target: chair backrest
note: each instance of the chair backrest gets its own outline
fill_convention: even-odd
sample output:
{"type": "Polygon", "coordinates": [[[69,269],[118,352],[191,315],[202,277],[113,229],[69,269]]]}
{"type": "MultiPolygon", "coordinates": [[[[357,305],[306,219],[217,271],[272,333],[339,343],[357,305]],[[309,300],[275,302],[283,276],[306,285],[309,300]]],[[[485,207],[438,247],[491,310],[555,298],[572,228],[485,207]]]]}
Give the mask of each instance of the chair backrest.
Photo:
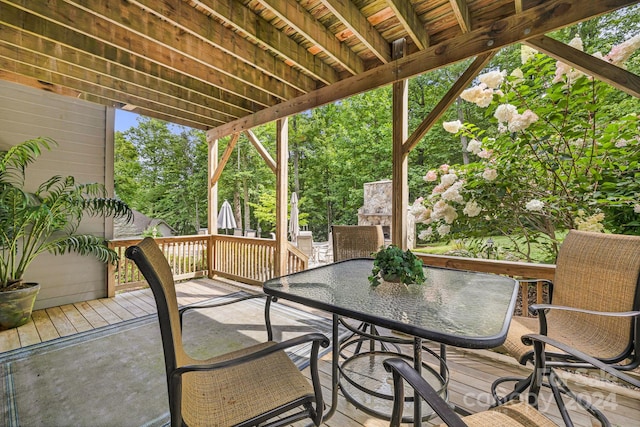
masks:
{"type": "Polygon", "coordinates": [[[298,235],[297,238],[297,248],[310,258],[312,258],[313,254],[313,239],[312,235],[298,235]]]}
{"type": "Polygon", "coordinates": [[[368,226],[342,226],[334,225],[332,228],[333,250],[333,258],[335,262],[348,259],[364,257],[372,258],[372,253],[377,252],[384,244],[384,236],[382,226],[378,225],[368,226]]]}
{"type": "Polygon", "coordinates": [[[164,353],[167,376],[177,367],[185,365],[190,359],[183,350],[179,313],[174,281],[172,272],[166,258],[154,239],[147,237],[138,244],[127,248],[125,256],[134,261],[147,281],[153,293],[156,302],[164,353]]]}
{"type": "MultiPolygon", "coordinates": [[[[570,306],[588,310],[608,312],[624,312],[640,309],[640,237],[636,236],[596,233],[571,230],[561,246],[558,256],[552,296],[554,305],[570,306]]],[[[624,355],[629,353],[633,344],[633,328],[631,319],[605,316],[594,316],[573,312],[564,312],[553,310],[549,313],[549,322],[561,316],[563,322],[584,325],[585,332],[595,337],[605,337],[610,354],[624,355]]]]}

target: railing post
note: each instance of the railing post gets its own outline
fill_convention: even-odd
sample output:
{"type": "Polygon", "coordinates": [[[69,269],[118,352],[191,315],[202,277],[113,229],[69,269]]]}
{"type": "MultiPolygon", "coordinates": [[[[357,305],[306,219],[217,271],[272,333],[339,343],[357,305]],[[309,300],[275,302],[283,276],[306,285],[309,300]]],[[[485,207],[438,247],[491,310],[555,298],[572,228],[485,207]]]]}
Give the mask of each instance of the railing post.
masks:
{"type": "MultiPolygon", "coordinates": [[[[107,294],[107,298],[115,297],[116,283],[115,284],[116,266],[109,263],[107,267],[106,275],[107,274],[106,280],[107,290],[106,288],[107,294]]],[[[107,243],[109,249],[116,250],[115,246],[110,240],[107,243]]]]}
{"type": "Polygon", "coordinates": [[[215,256],[215,239],[216,235],[210,234],[207,240],[207,262],[208,276],[211,280],[214,276],[213,272],[216,268],[215,261],[216,257],[215,256]]]}

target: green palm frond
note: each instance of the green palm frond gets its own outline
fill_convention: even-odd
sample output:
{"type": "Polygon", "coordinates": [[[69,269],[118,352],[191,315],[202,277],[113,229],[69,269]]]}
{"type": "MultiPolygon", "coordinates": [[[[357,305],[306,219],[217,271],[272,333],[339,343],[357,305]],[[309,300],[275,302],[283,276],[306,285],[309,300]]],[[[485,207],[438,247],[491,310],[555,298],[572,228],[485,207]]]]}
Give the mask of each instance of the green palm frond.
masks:
{"type": "Polygon", "coordinates": [[[25,141],[4,151],[0,151],[0,185],[14,182],[22,185],[24,178],[24,171],[27,165],[33,162],[41,153],[45,149],[49,150],[53,146],[57,146],[57,144],[53,139],[45,137],[40,137],[25,141]]]}
{"type": "Polygon", "coordinates": [[[116,264],[119,258],[118,254],[113,250],[108,248],[105,240],[96,236],[83,234],[77,235],[70,235],[60,239],[51,242],[48,246],[48,250],[55,255],[61,255],[67,253],[77,253],[84,256],[89,255],[93,256],[103,263],[107,263],[116,264]]]}

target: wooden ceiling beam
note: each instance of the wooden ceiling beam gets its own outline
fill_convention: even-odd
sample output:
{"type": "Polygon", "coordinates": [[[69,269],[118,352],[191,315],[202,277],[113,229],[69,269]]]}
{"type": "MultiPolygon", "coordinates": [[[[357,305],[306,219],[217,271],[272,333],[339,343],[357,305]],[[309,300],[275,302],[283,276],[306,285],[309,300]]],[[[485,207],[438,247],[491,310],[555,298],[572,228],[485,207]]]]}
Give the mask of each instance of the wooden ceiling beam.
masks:
{"type": "MultiPolygon", "coordinates": [[[[92,0],[66,0],[93,17],[88,19],[98,21],[95,28],[86,28],[78,22],[86,18],[82,16],[70,22],[74,29],[78,28],[99,39],[103,39],[124,48],[133,43],[139,46],[136,51],[145,53],[151,59],[152,46],[158,48],[162,51],[158,59],[165,65],[177,62],[184,63],[187,68],[180,70],[188,74],[190,70],[200,68],[215,70],[221,80],[225,80],[224,86],[246,88],[236,93],[251,99],[254,93],[257,101],[261,92],[284,101],[301,94],[301,92],[260,71],[254,66],[249,65],[243,66],[231,56],[219,48],[177,27],[167,20],[149,13],[147,8],[143,13],[137,5],[127,2],[96,2],[92,0]],[[116,27],[104,32],[99,29],[102,19],[116,27]],[[167,55],[171,59],[166,62],[167,55]]],[[[249,42],[239,37],[237,40],[222,40],[218,43],[233,43],[242,45],[249,42]]],[[[215,39],[217,22],[210,20],[215,29],[211,34],[215,39]]],[[[273,105],[273,102],[269,102],[265,105],[273,105]]],[[[56,9],[60,9],[59,2],[56,9]]]]}
{"type": "MultiPolygon", "coordinates": [[[[220,112],[215,107],[222,107],[226,110],[231,109],[217,101],[213,102],[202,94],[172,85],[152,76],[142,74],[114,63],[110,63],[103,58],[86,54],[55,42],[40,38],[32,34],[8,27],[0,23],[0,30],[4,36],[1,42],[24,50],[24,54],[17,59],[26,62],[28,56],[32,58],[37,55],[52,59],[57,64],[66,64],[69,69],[69,76],[77,78],[100,87],[116,87],[125,86],[127,93],[142,98],[148,98],[163,105],[209,119],[213,119],[221,123],[227,122],[231,119],[240,117],[244,111],[237,109],[237,115],[220,112]]],[[[31,59],[35,62],[43,63],[43,59],[31,59]]]]}
{"type": "Polygon", "coordinates": [[[256,0],[263,6],[268,9],[280,19],[293,29],[312,43],[323,49],[324,52],[354,76],[364,71],[364,62],[345,44],[340,42],[337,37],[326,28],[298,3],[294,0],[256,0]]]}
{"type": "Polygon", "coordinates": [[[467,0],[449,0],[454,14],[457,21],[463,33],[469,32],[471,29],[471,23],[469,9],[468,10],[467,0]]]}
{"type": "Polygon", "coordinates": [[[146,75],[166,83],[158,85],[157,90],[180,93],[185,99],[184,90],[187,94],[194,93],[201,94],[204,98],[203,105],[213,108],[224,114],[234,116],[243,116],[259,109],[254,103],[213,86],[206,82],[164,67],[157,63],[144,60],[138,56],[108,44],[96,40],[84,34],[80,34],[71,29],[0,3],[0,10],[3,20],[7,23],[5,27],[20,31],[24,38],[26,33],[39,40],[47,40],[57,43],[58,49],[68,48],[77,51],[69,54],[71,59],[82,66],[82,60],[85,56],[90,57],[103,58],[110,69],[117,69],[121,67],[136,72],[132,78],[132,83],[146,82],[146,75]]]}
{"type": "Polygon", "coordinates": [[[198,117],[194,119],[194,116],[187,113],[166,107],[148,100],[131,95],[123,91],[126,87],[118,89],[97,88],[92,84],[70,76],[68,68],[65,64],[51,62],[47,58],[44,63],[38,64],[23,51],[18,49],[11,49],[0,42],[0,69],[25,76],[55,85],[67,88],[81,94],[78,98],[108,106],[116,107],[122,103],[139,106],[146,111],[156,112],[150,116],[155,116],[174,123],[179,119],[190,122],[192,127],[199,124],[198,128],[213,127],[220,124],[219,121],[198,117]],[[23,58],[23,62],[17,58],[23,58]]]}
{"type": "Polygon", "coordinates": [[[351,1],[337,0],[320,0],[329,11],[335,16],[370,50],[371,50],[382,63],[387,63],[391,61],[391,49],[389,44],[373,26],[369,22],[357,7],[351,1]]]}
{"type": "Polygon", "coordinates": [[[225,27],[185,2],[173,2],[170,7],[164,2],[153,0],[129,0],[134,4],[142,8],[182,30],[191,34],[206,44],[209,44],[244,63],[248,67],[255,68],[300,92],[305,93],[317,88],[316,82],[309,76],[284,63],[282,59],[278,58],[246,39],[238,36],[231,30],[225,27]]]}
{"type": "Polygon", "coordinates": [[[640,76],[623,69],[572,47],[547,36],[525,40],[526,44],[558,60],[570,65],[575,68],[635,97],[640,97],[640,76]]]}
{"type": "MultiPolygon", "coordinates": [[[[33,1],[29,3],[29,9],[33,13],[24,13],[19,6],[10,0],[3,0],[0,4],[0,15],[5,22],[9,22],[18,27],[30,25],[34,27],[34,33],[58,42],[58,30],[65,27],[73,31],[90,37],[99,43],[103,42],[109,45],[123,50],[136,57],[135,61],[151,62],[182,74],[189,75],[197,79],[240,97],[263,106],[275,105],[277,98],[265,92],[256,90],[249,91],[242,81],[223,74],[212,68],[190,59],[175,51],[169,50],[124,28],[116,26],[111,22],[71,5],[61,2],[56,3],[56,7],[51,9],[46,2],[33,1]],[[23,21],[16,21],[8,17],[9,13],[14,14],[16,10],[23,13],[23,21]],[[48,20],[52,25],[40,27],[42,20],[48,20]]],[[[158,30],[153,22],[148,24],[152,34],[157,34],[158,30]]],[[[129,19],[128,14],[122,19],[129,19]]]]}
{"type": "Polygon", "coordinates": [[[255,134],[254,134],[252,130],[246,130],[245,133],[252,144],[256,149],[265,162],[267,166],[271,169],[274,174],[277,172],[277,166],[275,161],[266,148],[262,144],[255,134]]]}
{"type": "Polygon", "coordinates": [[[238,132],[357,94],[448,65],[470,57],[479,55],[582,21],[636,3],[638,0],[609,0],[605,2],[577,2],[569,3],[564,0],[552,0],[519,13],[480,27],[457,37],[435,45],[406,57],[341,81],[329,87],[325,87],[273,107],[264,109],[250,116],[231,122],[209,131],[209,137],[214,139],[238,132]]]}
{"type": "Polygon", "coordinates": [[[303,47],[277,29],[236,0],[198,0],[197,5],[218,19],[251,38],[261,45],[275,52],[291,65],[300,69],[314,78],[328,85],[338,81],[338,76],[336,71],[303,47]]]}
{"type": "Polygon", "coordinates": [[[417,47],[421,50],[426,49],[430,43],[428,34],[422,22],[411,5],[411,2],[404,0],[387,0],[387,4],[391,7],[397,17],[417,47]]]}

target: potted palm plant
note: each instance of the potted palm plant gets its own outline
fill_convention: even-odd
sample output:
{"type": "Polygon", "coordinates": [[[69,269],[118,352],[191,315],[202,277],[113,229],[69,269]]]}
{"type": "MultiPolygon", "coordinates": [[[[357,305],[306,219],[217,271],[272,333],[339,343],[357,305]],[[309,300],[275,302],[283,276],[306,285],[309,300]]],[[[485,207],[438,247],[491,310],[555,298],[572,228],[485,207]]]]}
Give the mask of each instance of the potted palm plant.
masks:
{"type": "Polygon", "coordinates": [[[77,183],[72,176],[53,176],[41,184],[32,193],[24,188],[26,167],[38,157],[43,150],[48,150],[58,144],[50,138],[34,138],[26,141],[0,153],[0,330],[21,326],[29,320],[39,288],[39,284],[25,283],[23,277],[33,261],[42,253],[62,254],[72,252],[84,255],[91,255],[106,263],[115,263],[118,259],[117,253],[107,247],[103,238],[76,232],[84,215],[113,216],[131,217],[131,211],[123,201],[108,197],[104,185],[96,183],[85,184],[77,183]]]}

